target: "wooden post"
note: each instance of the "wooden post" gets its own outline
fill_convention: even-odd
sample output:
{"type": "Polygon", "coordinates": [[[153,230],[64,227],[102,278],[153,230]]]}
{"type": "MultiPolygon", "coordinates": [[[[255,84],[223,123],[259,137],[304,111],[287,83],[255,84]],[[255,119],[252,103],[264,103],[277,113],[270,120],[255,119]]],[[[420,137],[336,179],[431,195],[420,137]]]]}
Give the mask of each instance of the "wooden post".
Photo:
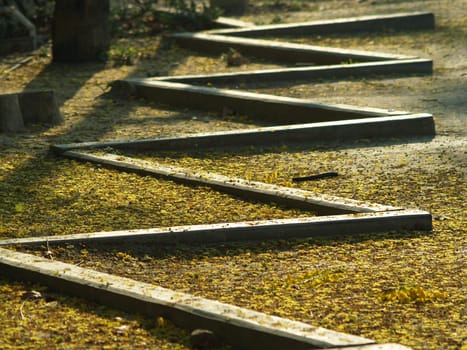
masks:
{"type": "Polygon", "coordinates": [[[101,61],[105,59],[105,55],[110,43],[110,36],[108,19],[110,10],[110,0],[56,0],[55,6],[53,27],[52,34],[52,48],[53,60],[59,62],[72,62],[101,61]]]}
{"type": "Polygon", "coordinates": [[[22,117],[21,110],[19,105],[18,98],[17,94],[6,94],[4,95],[0,95],[0,131],[5,132],[15,132],[20,131],[24,129],[24,123],[22,117]]]}
{"type": "Polygon", "coordinates": [[[59,124],[63,123],[63,118],[59,110],[53,90],[45,90],[43,91],[27,91],[18,95],[19,102],[24,124],[32,123],[59,124]]]}

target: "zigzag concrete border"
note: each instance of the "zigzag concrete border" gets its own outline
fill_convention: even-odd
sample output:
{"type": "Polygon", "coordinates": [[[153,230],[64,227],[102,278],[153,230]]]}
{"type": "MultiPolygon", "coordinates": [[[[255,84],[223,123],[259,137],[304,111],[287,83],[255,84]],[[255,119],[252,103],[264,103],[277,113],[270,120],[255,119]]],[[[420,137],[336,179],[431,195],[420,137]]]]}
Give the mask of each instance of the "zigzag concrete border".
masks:
{"type": "MultiPolygon", "coordinates": [[[[300,67],[237,73],[193,76],[163,77],[144,79],[128,79],[115,82],[112,91],[118,94],[132,95],[166,103],[219,112],[226,108],[240,114],[282,124],[336,121],[372,117],[407,115],[407,118],[397,119],[402,125],[410,120],[411,127],[396,128],[400,131],[404,130],[402,136],[435,135],[433,120],[427,122],[428,115],[422,118],[414,118],[407,112],[382,110],[339,105],[320,104],[305,100],[239,91],[190,85],[195,84],[241,82],[249,82],[261,79],[268,81],[345,77],[353,75],[388,74],[399,74],[409,72],[424,74],[432,72],[432,61],[409,56],[378,53],[354,50],[346,50],[232,36],[228,33],[239,33],[243,36],[259,32],[276,32],[281,34],[294,33],[298,30],[309,31],[326,28],[353,28],[358,30],[388,27],[401,29],[414,28],[434,28],[434,17],[432,13],[421,12],[378,16],[369,16],[325,22],[292,24],[209,31],[198,33],[177,33],[170,36],[180,45],[205,52],[224,52],[230,48],[239,49],[245,54],[288,62],[309,61],[329,64],[321,67],[300,67]],[[348,60],[366,62],[346,65],[331,64],[348,60]]],[[[348,139],[352,135],[367,134],[369,123],[348,122],[349,129],[339,134],[342,139],[348,139]]],[[[377,126],[369,128],[379,136],[397,137],[386,126],[392,122],[388,119],[378,121],[385,125],[386,135],[382,135],[377,126]]],[[[290,135],[298,131],[280,129],[281,133],[290,135]]],[[[321,125],[325,134],[327,125],[321,125]]],[[[263,130],[262,136],[267,134],[263,130]]]]}
{"type": "MultiPolygon", "coordinates": [[[[256,349],[308,349],[312,346],[322,348],[352,346],[356,349],[365,350],[367,346],[376,344],[372,340],[316,327],[303,323],[272,316],[147,284],[70,265],[0,248],[0,272],[16,279],[32,281],[46,285],[53,289],[86,298],[96,302],[132,312],[137,312],[152,316],[161,316],[186,329],[203,328],[209,329],[222,339],[239,349],[249,349],[253,342],[256,349]]],[[[135,165],[135,159],[112,155],[95,156],[67,150],[62,155],[85,161],[92,161],[129,171],[162,176],[179,181],[207,185],[227,192],[257,194],[261,199],[311,204],[312,208],[324,208],[341,213],[350,212],[354,214],[306,218],[189,226],[141,230],[135,230],[7,240],[0,241],[0,245],[59,243],[126,241],[139,243],[146,242],[161,244],[189,243],[212,243],[287,238],[337,236],[344,234],[398,230],[431,230],[431,215],[425,212],[364,203],[337,197],[324,196],[312,198],[309,192],[209,174],[187,174],[183,168],[151,168],[147,162],[135,165]]],[[[379,344],[375,349],[408,349],[401,346],[390,344],[379,344]]]]}
{"type": "MultiPolygon", "coordinates": [[[[257,349],[307,349],[311,346],[374,350],[379,349],[408,349],[402,346],[391,344],[374,344],[374,341],[271,316],[142,283],[132,280],[105,274],[0,248],[0,272],[15,278],[39,282],[56,289],[118,308],[167,317],[176,324],[186,328],[201,327],[211,329],[235,346],[247,349],[254,343],[257,349]]],[[[364,232],[376,232],[405,229],[430,230],[432,226],[430,214],[422,211],[402,209],[333,198],[312,198],[305,193],[275,186],[211,175],[188,174],[182,170],[173,168],[153,168],[147,165],[135,164],[134,160],[119,156],[96,156],[73,151],[74,146],[58,145],[54,149],[65,156],[86,161],[93,161],[128,171],[151,174],[193,184],[203,184],[231,193],[239,194],[246,193],[262,200],[282,201],[287,204],[298,205],[340,215],[273,221],[249,222],[116,232],[81,234],[55,238],[49,237],[1,241],[0,245],[45,243],[50,239],[56,242],[96,240],[155,240],[161,243],[209,241],[217,242],[285,237],[308,237],[319,231],[319,235],[339,235],[343,230],[347,233],[364,232]]],[[[191,46],[194,39],[205,45],[217,41],[220,47],[239,47],[247,51],[260,49],[268,55],[279,54],[279,59],[294,60],[298,57],[326,63],[349,59],[356,61],[403,60],[408,65],[410,59],[420,71],[427,71],[427,60],[414,60],[414,57],[299,46],[285,43],[278,45],[263,40],[230,38],[204,33],[197,34],[187,33],[174,36],[176,40],[184,40],[191,46]]],[[[320,105],[288,100],[286,108],[303,108],[325,114],[326,121],[354,117],[345,123],[356,125],[379,118],[383,122],[412,119],[423,120],[430,135],[435,133],[431,115],[410,115],[406,112],[393,112],[320,105]],[[366,119],[355,120],[356,115],[366,119]]],[[[348,26],[360,31],[363,23],[386,26],[390,23],[405,27],[413,25],[430,26],[434,17],[429,14],[420,14],[417,20],[405,18],[353,20],[353,24],[334,23],[335,30],[348,26]]],[[[226,98],[237,101],[243,99],[243,108],[248,109],[248,104],[273,105],[272,101],[262,96],[240,96],[230,92],[194,89],[179,83],[177,87],[186,92],[217,97],[214,105],[226,98]]],[[[199,135],[187,141],[159,140],[140,141],[126,144],[133,147],[188,142],[211,142],[220,135],[199,135]]],[[[153,86],[166,87],[176,83],[154,79],[150,82],[123,82],[124,87],[132,92],[153,86]]],[[[382,69],[380,64],[371,66],[367,64],[354,69],[382,69]]],[[[283,74],[279,72],[260,72],[264,77],[283,74]]],[[[347,74],[352,70],[334,69],[337,74],[347,74]]],[[[264,34],[268,30],[285,31],[277,28],[262,28],[264,34]]],[[[242,131],[252,136],[257,131],[242,131]]],[[[95,143],[87,145],[93,147],[103,147],[95,143]]],[[[80,150],[86,146],[76,145],[80,150]]]]}
{"type": "MultiPolygon", "coordinates": [[[[62,152],[63,156],[82,161],[92,162],[129,172],[160,177],[181,183],[208,186],[218,191],[250,199],[281,204],[288,206],[310,210],[320,215],[358,214],[355,226],[351,216],[344,218],[340,224],[346,226],[349,231],[353,233],[363,229],[367,232],[414,229],[419,230],[432,230],[431,215],[426,212],[414,210],[404,212],[404,209],[385,205],[370,203],[329,195],[318,195],[313,192],[254,181],[228,177],[211,173],[193,172],[188,169],[169,166],[164,166],[145,161],[113,154],[102,154],[96,155],[73,151],[62,152]],[[373,214],[364,218],[363,214],[373,214]]],[[[327,228],[323,229],[323,225],[330,224],[337,218],[334,217],[324,221],[311,218],[306,222],[310,229],[314,226],[322,228],[325,235],[331,235],[343,228],[327,228]]],[[[298,232],[290,235],[302,235],[300,223],[305,223],[301,218],[297,221],[281,221],[281,224],[291,224],[291,228],[297,227],[298,232]]],[[[260,238],[276,237],[273,229],[269,226],[260,238]]],[[[220,227],[226,230],[237,228],[236,223],[230,223],[234,226],[220,227]]],[[[277,220],[263,224],[267,226],[276,225],[277,220]]],[[[257,225],[246,223],[246,228],[257,225]]],[[[258,229],[262,231],[261,226],[258,222],[258,229]]],[[[216,226],[211,227],[215,230],[220,228],[216,226]]],[[[182,229],[183,233],[191,230],[182,229]]],[[[246,229],[241,225],[241,230],[246,229]]],[[[226,232],[220,236],[224,237],[226,232]]]]}
{"type": "Polygon", "coordinates": [[[233,133],[225,132],[226,140],[220,142],[227,144],[227,137],[238,136],[252,140],[252,136],[262,136],[254,143],[263,142],[273,133],[284,140],[324,142],[367,137],[392,137],[426,135],[431,137],[436,133],[432,116],[428,114],[413,114],[403,111],[392,111],[375,108],[364,108],[346,105],[324,104],[301,99],[240,91],[197,86],[186,84],[150,79],[129,79],[116,82],[113,87],[114,93],[121,95],[133,95],[154,101],[158,101],[174,105],[221,113],[226,108],[237,114],[241,114],[269,122],[277,122],[282,124],[309,123],[293,126],[270,127],[253,130],[238,131],[233,133]]]}
{"type": "MultiPolygon", "coordinates": [[[[351,346],[356,349],[365,350],[367,346],[377,345],[371,340],[265,314],[128,279],[5,249],[0,248],[0,272],[16,279],[32,281],[46,285],[53,289],[131,312],[137,312],[153,317],[161,316],[186,329],[205,328],[213,331],[218,337],[239,349],[249,349],[253,342],[256,349],[308,349],[312,346],[322,348],[351,346]]],[[[257,240],[339,236],[345,234],[399,230],[431,230],[431,215],[426,212],[365,203],[332,196],[313,196],[310,192],[209,174],[188,174],[185,169],[170,167],[151,167],[149,163],[117,155],[105,155],[95,156],[68,150],[62,155],[84,161],[92,161],[129,171],[166,177],[173,180],[210,186],[228,192],[253,194],[262,199],[295,204],[306,204],[315,209],[341,213],[333,216],[189,226],[80,234],[61,236],[14,239],[0,241],[0,246],[35,244],[93,242],[110,242],[117,241],[158,244],[202,244],[257,240]]],[[[380,344],[369,349],[408,349],[402,346],[391,344],[380,344]]]]}

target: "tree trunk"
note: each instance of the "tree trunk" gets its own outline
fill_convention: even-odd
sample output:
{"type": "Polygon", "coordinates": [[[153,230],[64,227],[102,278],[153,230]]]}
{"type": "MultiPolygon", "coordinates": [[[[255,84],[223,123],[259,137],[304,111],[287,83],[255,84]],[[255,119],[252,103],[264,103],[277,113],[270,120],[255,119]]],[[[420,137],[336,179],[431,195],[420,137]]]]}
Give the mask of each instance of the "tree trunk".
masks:
{"type": "Polygon", "coordinates": [[[110,8],[110,0],[56,0],[54,15],[54,22],[52,32],[52,39],[53,43],[52,52],[54,61],[67,62],[101,61],[105,58],[105,54],[108,49],[110,41],[110,36],[108,19],[110,8]]]}
{"type": "Polygon", "coordinates": [[[248,0],[210,0],[210,5],[222,9],[224,15],[239,15],[243,14],[246,10],[248,4],[248,0]]]}

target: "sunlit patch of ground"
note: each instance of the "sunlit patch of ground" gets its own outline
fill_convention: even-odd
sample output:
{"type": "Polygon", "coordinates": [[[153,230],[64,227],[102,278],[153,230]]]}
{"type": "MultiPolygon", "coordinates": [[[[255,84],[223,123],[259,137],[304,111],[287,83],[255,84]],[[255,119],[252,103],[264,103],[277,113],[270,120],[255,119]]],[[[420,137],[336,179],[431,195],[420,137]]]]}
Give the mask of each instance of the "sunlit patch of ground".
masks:
{"type": "MultiPolygon", "coordinates": [[[[439,135],[432,140],[388,140],[377,142],[366,140],[330,148],[306,145],[242,150],[238,152],[141,154],[135,156],[184,166],[384,204],[425,209],[434,213],[433,233],[391,233],[329,241],[321,240],[268,242],[257,245],[164,249],[133,247],[88,247],[86,256],[82,256],[82,247],[52,247],[58,258],[86,266],[143,280],[215,299],[375,339],[380,342],[398,342],[420,349],[458,349],[465,340],[465,254],[467,248],[465,190],[466,168],[465,77],[467,65],[465,57],[466,19],[459,10],[464,1],[353,1],[354,6],[341,6],[345,1],[296,2],[303,11],[283,12],[274,21],[293,21],[412,10],[433,10],[439,27],[432,33],[364,34],[355,38],[317,38],[309,43],[413,54],[435,59],[433,76],[333,82],[299,83],[285,87],[260,85],[240,88],[323,101],[433,113],[439,135]],[[337,170],[338,178],[292,185],[291,177],[337,170]]],[[[228,68],[223,57],[207,57],[174,47],[161,45],[159,39],[143,38],[132,41],[119,40],[114,43],[122,55],[137,53],[129,66],[116,64],[51,64],[48,48],[34,52],[32,61],[0,78],[0,92],[5,93],[30,88],[54,88],[66,123],[52,128],[36,125],[19,134],[0,134],[0,234],[2,238],[182,224],[303,215],[300,211],[244,201],[200,188],[193,188],[151,178],[122,173],[58,158],[47,153],[49,145],[55,143],[154,137],[254,127],[257,123],[241,116],[223,116],[139,101],[116,99],[105,94],[111,81],[129,76],[204,73],[275,66],[252,59],[242,68],[228,68]]],[[[98,307],[58,295],[52,300],[22,301],[22,292],[39,287],[1,281],[0,322],[8,332],[1,335],[0,347],[32,348],[68,346],[111,347],[117,340],[122,348],[186,348],[186,334],[174,329],[161,334],[153,321],[98,307]],[[129,325],[131,336],[112,333],[121,325],[129,325]]],[[[265,3],[263,20],[256,4],[249,16],[269,24],[279,13],[265,3]]],[[[0,70],[8,69],[18,56],[0,59],[0,70]]]]}

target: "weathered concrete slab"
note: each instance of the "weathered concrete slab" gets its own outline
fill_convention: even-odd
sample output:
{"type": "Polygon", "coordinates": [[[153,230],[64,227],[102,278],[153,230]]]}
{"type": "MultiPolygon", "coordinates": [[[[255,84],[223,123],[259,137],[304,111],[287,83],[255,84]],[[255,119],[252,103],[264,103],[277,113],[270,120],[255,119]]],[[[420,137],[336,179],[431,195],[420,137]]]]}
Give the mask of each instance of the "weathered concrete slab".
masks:
{"type": "Polygon", "coordinates": [[[367,31],[371,32],[383,30],[425,30],[434,29],[435,25],[435,21],[433,13],[427,12],[413,12],[411,13],[402,13],[343,18],[337,19],[287,24],[265,25],[250,28],[217,30],[210,31],[208,33],[242,37],[261,37],[300,36],[321,34],[350,33],[363,31],[367,31]]]}
{"type": "Polygon", "coordinates": [[[0,248],[0,274],[19,280],[39,283],[61,292],[67,293],[102,304],[134,313],[140,313],[154,318],[162,316],[180,327],[190,330],[197,328],[209,329],[237,349],[251,349],[251,344],[255,344],[255,349],[279,350],[286,349],[304,350],[312,347],[327,348],[335,346],[339,347],[353,345],[371,344],[375,342],[365,338],[332,331],[307,324],[277,317],[171,290],[126,278],[119,277],[63,263],[0,248]]]}
{"type": "Polygon", "coordinates": [[[231,73],[224,73],[201,75],[171,76],[150,78],[154,80],[176,82],[188,84],[230,84],[267,82],[302,81],[306,80],[308,82],[320,79],[337,79],[357,77],[360,79],[366,77],[377,75],[399,75],[408,74],[412,75],[417,74],[432,74],[433,68],[433,64],[432,60],[426,59],[410,59],[406,60],[393,60],[376,62],[318,66],[312,66],[262,70],[246,71],[231,73]]]}
{"type": "Polygon", "coordinates": [[[258,241],[284,239],[282,240],[301,238],[338,238],[346,235],[407,230],[431,231],[431,215],[427,212],[416,210],[394,210],[392,211],[358,214],[332,215],[315,217],[238,222],[204,225],[190,225],[158,228],[89,233],[81,233],[58,236],[33,237],[14,239],[0,240],[0,246],[23,244],[43,245],[47,243],[56,244],[90,242],[124,242],[128,244],[142,244],[147,243],[160,245],[187,244],[212,244],[245,241],[258,241]]]}
{"type": "Polygon", "coordinates": [[[191,33],[176,33],[169,36],[180,46],[205,53],[220,54],[227,52],[231,49],[237,50],[244,55],[248,55],[273,61],[290,63],[305,62],[312,64],[338,64],[346,62],[365,62],[404,59],[413,59],[418,57],[410,56],[398,55],[375,52],[316,46],[268,40],[235,37],[202,33],[191,33]]]}
{"type": "Polygon", "coordinates": [[[433,118],[430,114],[413,114],[400,116],[357,119],[341,121],[268,127],[251,129],[217,132],[197,134],[181,137],[136,140],[97,142],[90,142],[52,145],[51,149],[57,153],[74,150],[97,148],[106,148],[125,149],[135,151],[145,151],[149,150],[158,151],[193,149],[227,149],[248,146],[258,146],[303,143],[311,144],[316,143],[322,144],[327,142],[331,143],[362,138],[368,139],[396,137],[400,138],[416,136],[431,136],[435,134],[433,118]]]}
{"type": "Polygon", "coordinates": [[[391,111],[384,109],[352,106],[341,104],[325,104],[302,99],[241,91],[200,86],[150,79],[127,79],[114,82],[112,90],[115,95],[133,95],[153,101],[171,105],[188,107],[200,110],[212,111],[220,113],[226,108],[239,115],[246,115],[256,119],[284,124],[320,122],[371,117],[394,116],[410,114],[405,111],[391,111]]]}

